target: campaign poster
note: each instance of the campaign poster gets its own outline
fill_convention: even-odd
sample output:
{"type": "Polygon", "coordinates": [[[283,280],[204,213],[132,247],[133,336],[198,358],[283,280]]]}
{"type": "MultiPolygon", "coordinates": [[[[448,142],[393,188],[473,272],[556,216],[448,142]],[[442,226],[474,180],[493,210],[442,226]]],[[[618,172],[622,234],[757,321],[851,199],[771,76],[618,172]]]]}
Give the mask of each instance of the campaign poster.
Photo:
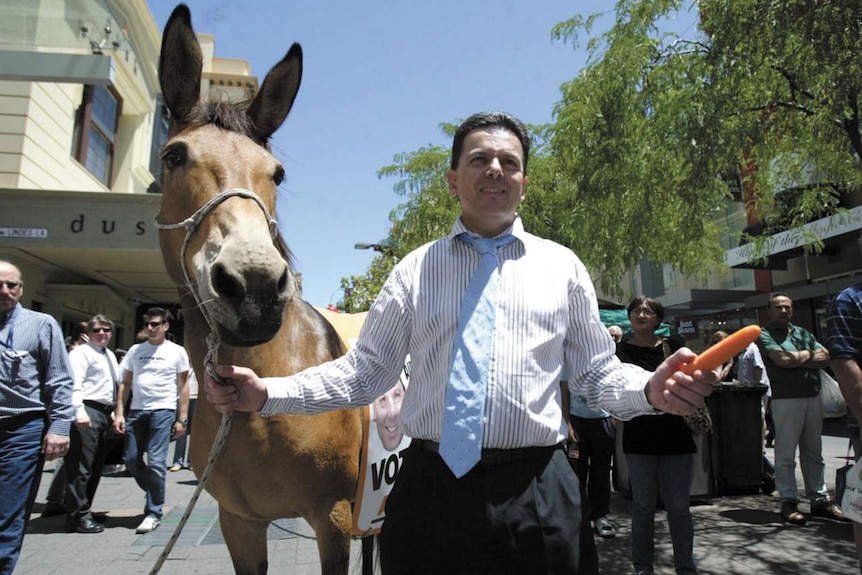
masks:
{"type": "Polygon", "coordinates": [[[400,413],[402,400],[409,380],[409,358],[398,382],[385,394],[377,398],[363,413],[364,438],[360,458],[360,475],[352,528],[354,535],[364,536],[378,534],[385,518],[385,506],[387,497],[391,490],[402,462],[403,453],[409,447],[411,439],[405,435],[400,423],[400,413]]]}

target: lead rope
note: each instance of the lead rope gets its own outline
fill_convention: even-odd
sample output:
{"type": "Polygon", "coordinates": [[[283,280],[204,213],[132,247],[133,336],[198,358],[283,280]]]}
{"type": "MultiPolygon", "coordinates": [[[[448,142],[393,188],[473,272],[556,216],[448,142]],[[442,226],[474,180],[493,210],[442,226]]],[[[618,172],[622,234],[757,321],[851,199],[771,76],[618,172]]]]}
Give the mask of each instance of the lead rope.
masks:
{"type": "MultiPolygon", "coordinates": [[[[270,228],[270,234],[274,240],[278,234],[277,223],[259,197],[251,191],[239,188],[232,188],[215,196],[184,221],[174,224],[163,224],[158,221],[158,214],[154,218],[154,226],[161,230],[185,229],[186,233],[181,249],[180,259],[186,288],[192,293],[197,307],[206,321],[210,331],[206,339],[207,351],[204,360],[204,366],[208,375],[221,384],[227,383],[216,373],[214,367],[217,362],[217,356],[220,343],[215,327],[200,298],[196,286],[189,275],[185,262],[186,251],[192,236],[208,213],[225,200],[237,196],[256,201],[266,217],[270,228]]],[[[227,439],[233,417],[233,412],[223,414],[217,434],[211,447],[206,466],[201,476],[197,487],[178,524],[149,575],[157,575],[167,559],[186,524],[207,482],[216,461],[227,439]]]]}

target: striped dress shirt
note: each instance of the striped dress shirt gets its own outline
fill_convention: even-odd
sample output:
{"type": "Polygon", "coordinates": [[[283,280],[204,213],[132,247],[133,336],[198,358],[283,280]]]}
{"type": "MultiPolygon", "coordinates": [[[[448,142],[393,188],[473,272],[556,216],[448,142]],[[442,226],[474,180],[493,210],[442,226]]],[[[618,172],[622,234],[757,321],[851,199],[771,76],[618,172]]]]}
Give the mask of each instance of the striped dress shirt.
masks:
{"type": "MultiPolygon", "coordinates": [[[[615,357],[615,344],[601,322],[594,287],[583,263],[568,248],[525,232],[518,217],[508,231],[518,240],[498,250],[500,276],[495,327],[486,398],[484,447],[506,449],[557,444],[565,437],[558,382],[568,381],[573,394],[584,396],[592,406],[600,405],[621,420],[655,412],[647,401],[643,390],[651,374],[638,367],[622,363],[615,357]]],[[[369,312],[354,349],[341,358],[284,378],[267,378],[268,399],[260,413],[316,413],[337,408],[367,405],[396,384],[406,356],[411,354],[411,376],[400,414],[403,427],[409,437],[439,441],[445,400],[462,297],[472,275],[480,263],[481,255],[457,236],[467,232],[459,218],[450,235],[412,251],[394,268],[369,312]]]]}
{"type": "Polygon", "coordinates": [[[32,413],[46,413],[49,420],[48,432],[68,437],[74,414],[71,399],[73,385],[68,357],[60,327],[50,315],[29,310],[18,304],[8,314],[8,318],[0,332],[0,423],[6,418],[32,413]]]}

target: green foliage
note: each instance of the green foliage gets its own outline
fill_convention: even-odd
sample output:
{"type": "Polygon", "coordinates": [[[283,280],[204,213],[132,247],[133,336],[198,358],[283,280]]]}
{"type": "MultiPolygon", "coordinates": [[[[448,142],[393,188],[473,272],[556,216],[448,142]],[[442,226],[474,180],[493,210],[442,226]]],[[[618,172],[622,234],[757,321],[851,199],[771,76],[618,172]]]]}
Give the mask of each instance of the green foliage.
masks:
{"type": "MultiPolygon", "coordinates": [[[[573,211],[565,223],[586,237],[570,244],[593,269],[603,269],[602,286],[613,294],[616,277],[643,258],[668,263],[687,274],[701,276],[721,262],[723,255],[714,218],[731,197],[725,179],[735,179],[742,165],[755,170],[746,171],[745,189],[755,190],[754,204],[770,231],[800,224],[833,211],[842,192],[862,186],[858,122],[862,13],[858,0],[704,0],[699,3],[702,29],[682,37],[659,33],[662,22],[692,8],[677,0],[622,0],[617,3],[615,22],[608,32],[590,40],[590,64],[574,79],[563,86],[552,138],[552,153],[571,182],[572,200],[590,209],[573,211]],[[779,196],[790,190],[794,199],[791,211],[779,196]]],[[[597,17],[576,17],[555,27],[554,37],[577,44],[581,35],[588,34],[597,17]]]]}
{"type": "Polygon", "coordinates": [[[347,278],[342,278],[340,285],[343,291],[343,297],[336,307],[341,311],[349,313],[355,313],[367,311],[379,292],[392,269],[397,261],[396,257],[386,253],[381,253],[374,258],[365,274],[361,276],[351,276],[347,278]]]}

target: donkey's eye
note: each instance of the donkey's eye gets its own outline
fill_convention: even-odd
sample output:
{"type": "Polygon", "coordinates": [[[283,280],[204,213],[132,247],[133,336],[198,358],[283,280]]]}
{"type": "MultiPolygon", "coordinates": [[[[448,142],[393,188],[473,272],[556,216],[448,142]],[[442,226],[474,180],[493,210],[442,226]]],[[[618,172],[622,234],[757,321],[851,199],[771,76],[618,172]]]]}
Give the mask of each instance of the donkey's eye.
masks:
{"type": "Polygon", "coordinates": [[[276,186],[280,185],[283,181],[285,177],[285,171],[282,166],[278,166],[275,171],[272,177],[274,182],[276,186]]]}
{"type": "Polygon", "coordinates": [[[165,166],[169,170],[173,170],[185,164],[187,157],[187,151],[184,145],[175,145],[177,146],[172,146],[164,150],[162,154],[162,160],[165,166]]]}

